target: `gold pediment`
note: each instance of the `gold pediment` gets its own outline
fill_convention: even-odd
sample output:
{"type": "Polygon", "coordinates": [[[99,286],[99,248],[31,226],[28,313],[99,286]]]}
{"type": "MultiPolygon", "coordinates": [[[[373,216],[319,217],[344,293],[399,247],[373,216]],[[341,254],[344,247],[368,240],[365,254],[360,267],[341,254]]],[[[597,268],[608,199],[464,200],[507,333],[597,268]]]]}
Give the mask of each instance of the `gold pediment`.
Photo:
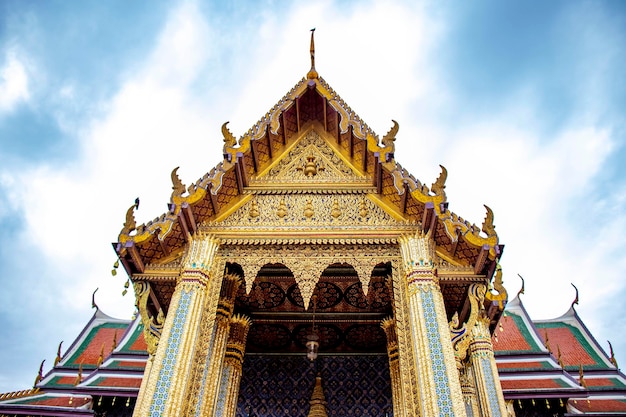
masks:
{"type": "Polygon", "coordinates": [[[340,194],[324,193],[283,193],[279,194],[257,194],[223,220],[206,224],[214,231],[226,228],[257,233],[264,231],[270,232],[297,227],[301,231],[321,230],[349,232],[365,229],[370,230],[380,230],[380,228],[395,229],[406,224],[395,219],[363,193],[359,194],[349,193],[340,194]]]}
{"type": "Polygon", "coordinates": [[[371,178],[361,175],[350,167],[348,163],[340,156],[316,130],[312,129],[302,136],[286,154],[286,155],[270,167],[269,170],[250,181],[251,188],[271,185],[280,188],[294,186],[306,188],[310,186],[317,187],[327,185],[332,189],[334,185],[345,185],[350,184],[364,186],[371,186],[371,178]]]}

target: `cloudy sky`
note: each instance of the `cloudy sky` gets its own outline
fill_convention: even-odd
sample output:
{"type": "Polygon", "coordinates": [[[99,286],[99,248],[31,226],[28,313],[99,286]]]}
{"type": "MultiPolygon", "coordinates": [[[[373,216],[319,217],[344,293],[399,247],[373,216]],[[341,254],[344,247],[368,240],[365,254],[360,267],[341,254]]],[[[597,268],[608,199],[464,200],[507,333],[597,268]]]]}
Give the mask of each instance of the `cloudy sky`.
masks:
{"type": "Polygon", "coordinates": [[[507,287],[513,297],[520,287],[519,272],[526,280],[525,305],[535,319],[555,317],[565,312],[574,298],[573,282],[580,290],[579,313],[605,349],[609,338],[616,349],[618,362],[626,363],[625,311],[626,274],[626,77],[626,6],[620,1],[429,2],[397,1],[244,2],[86,1],[82,2],[3,0],[0,4],[0,324],[0,393],[30,387],[43,358],[49,371],[61,339],[68,345],[91,316],[91,293],[99,287],[96,300],[106,314],[127,319],[132,315],[133,296],[122,296],[125,273],[109,274],[116,257],[111,247],[122,226],[126,209],[140,196],[139,224],[163,214],[171,192],[170,172],[176,165],[185,184],[193,182],[221,161],[221,124],[226,121],[239,137],[309,71],[309,29],[316,27],[316,66],[320,74],[379,135],[387,132],[394,118],[400,124],[395,158],[426,185],[435,181],[442,163],[448,170],[447,193],[451,210],[479,226],[484,218],[483,203],[492,207],[501,242],[506,245],[502,262],[507,287]]]}

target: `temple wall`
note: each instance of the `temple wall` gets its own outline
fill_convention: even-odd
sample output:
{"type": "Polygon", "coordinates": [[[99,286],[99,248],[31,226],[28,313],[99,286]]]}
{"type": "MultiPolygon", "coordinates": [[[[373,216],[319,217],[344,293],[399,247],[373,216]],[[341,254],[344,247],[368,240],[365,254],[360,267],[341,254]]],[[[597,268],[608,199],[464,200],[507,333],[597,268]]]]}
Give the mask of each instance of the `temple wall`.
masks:
{"type": "MultiPolygon", "coordinates": [[[[315,381],[316,366],[307,361],[304,356],[245,356],[236,417],[284,417],[306,417],[309,409],[309,402],[315,381]]],[[[375,356],[340,356],[332,357],[320,356],[316,361],[321,373],[328,414],[335,417],[346,416],[393,416],[392,393],[389,372],[389,363],[386,355],[375,356]]]]}

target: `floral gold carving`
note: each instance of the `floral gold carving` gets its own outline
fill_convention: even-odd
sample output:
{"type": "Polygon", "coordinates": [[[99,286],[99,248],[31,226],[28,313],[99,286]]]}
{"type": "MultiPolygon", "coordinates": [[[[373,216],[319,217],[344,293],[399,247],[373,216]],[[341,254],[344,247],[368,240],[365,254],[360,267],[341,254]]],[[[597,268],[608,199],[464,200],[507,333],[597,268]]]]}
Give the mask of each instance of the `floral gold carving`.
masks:
{"type": "Polygon", "coordinates": [[[335,198],[333,201],[333,203],[331,211],[331,215],[333,218],[337,218],[340,217],[342,213],[341,210],[339,203],[339,201],[335,198]]]}
{"type": "Polygon", "coordinates": [[[161,309],[156,317],[152,316],[148,311],[147,304],[150,297],[151,287],[148,282],[139,281],[133,283],[136,296],[136,304],[142,321],[143,327],[144,338],[146,342],[149,355],[154,355],[156,351],[163,327],[165,318],[161,309]]]}
{"type": "Polygon", "coordinates": [[[314,209],[313,208],[312,200],[307,198],[303,213],[306,218],[312,218],[315,213],[314,209]]]}
{"type": "Polygon", "coordinates": [[[288,212],[284,197],[283,199],[282,197],[279,203],[278,208],[276,212],[276,215],[281,219],[287,216],[288,212]]]}
{"type": "Polygon", "coordinates": [[[253,199],[250,204],[249,213],[249,217],[251,218],[255,218],[259,216],[260,214],[258,205],[256,201],[256,200],[253,199]]]}
{"type": "Polygon", "coordinates": [[[326,183],[339,182],[344,182],[370,184],[372,180],[355,174],[351,169],[316,131],[311,130],[291,149],[289,153],[272,168],[267,175],[254,179],[253,183],[281,182],[286,181],[290,183],[311,183],[311,181],[326,183]]]}
{"type": "Polygon", "coordinates": [[[303,166],[295,168],[302,172],[305,176],[310,178],[317,175],[318,171],[324,171],[325,167],[316,161],[317,158],[312,154],[306,157],[306,161],[303,166]]]}
{"type": "Polygon", "coordinates": [[[258,247],[253,246],[249,247],[225,245],[220,248],[220,256],[229,262],[238,264],[243,268],[247,294],[251,289],[259,270],[266,264],[282,264],[291,270],[301,293],[306,308],[308,308],[310,300],[316,285],[327,266],[334,264],[351,264],[357,273],[365,294],[367,294],[372,271],[376,265],[386,262],[392,257],[397,257],[397,249],[392,246],[379,245],[265,245],[258,247]]]}
{"type": "Polygon", "coordinates": [[[360,201],[359,206],[359,215],[362,219],[363,218],[367,217],[369,212],[367,206],[366,202],[364,199],[360,201]]]}
{"type": "Polygon", "coordinates": [[[220,222],[207,222],[203,227],[214,232],[225,230],[267,230],[276,231],[282,229],[293,230],[294,225],[305,223],[308,228],[336,230],[337,226],[341,226],[343,230],[369,230],[373,227],[395,230],[399,229],[414,230],[416,225],[409,223],[401,223],[394,219],[376,204],[364,195],[360,194],[345,194],[338,196],[327,194],[290,194],[286,195],[260,194],[255,196],[253,200],[236,210],[229,216],[220,222]],[[259,207],[258,216],[252,218],[250,214],[254,210],[252,201],[259,207]],[[272,211],[260,209],[264,207],[274,207],[272,211]]]}

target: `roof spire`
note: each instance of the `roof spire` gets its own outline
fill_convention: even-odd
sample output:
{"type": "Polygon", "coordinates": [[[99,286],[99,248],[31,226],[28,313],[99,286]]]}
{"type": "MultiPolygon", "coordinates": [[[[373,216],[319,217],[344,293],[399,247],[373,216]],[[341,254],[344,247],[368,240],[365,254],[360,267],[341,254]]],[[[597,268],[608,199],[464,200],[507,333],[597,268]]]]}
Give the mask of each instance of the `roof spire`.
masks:
{"type": "Polygon", "coordinates": [[[524,279],[518,272],[518,276],[521,280],[522,281],[522,285],[520,289],[517,294],[518,299],[520,295],[520,294],[524,294],[525,290],[525,284],[524,279]]]}
{"type": "Polygon", "coordinates": [[[610,350],[610,362],[617,368],[619,368],[614,354],[613,348],[610,341],[607,340],[610,350]]]}
{"type": "Polygon", "coordinates": [[[328,417],[326,409],[326,402],[321,382],[321,376],[318,372],[315,385],[311,398],[310,403],[310,409],[307,417],[328,417]]]}
{"type": "Polygon", "coordinates": [[[43,379],[43,367],[45,362],[45,358],[41,363],[39,369],[39,370],[34,383],[33,386],[35,388],[39,382],[43,379]]]}
{"type": "Polygon", "coordinates": [[[95,301],[95,295],[99,288],[96,288],[92,294],[92,308],[95,308],[98,312],[99,308],[95,301]]]}
{"type": "Polygon", "coordinates": [[[579,304],[579,293],[577,288],[572,282],[571,284],[574,288],[576,293],[575,298],[571,305],[571,308],[574,309],[574,305],[577,304],[575,305],[579,304]]]}
{"type": "Polygon", "coordinates": [[[307,76],[308,79],[317,79],[318,77],[318,73],[315,68],[315,56],[314,35],[315,29],[314,27],[311,31],[310,55],[311,59],[311,68],[308,73],[307,76]]]}
{"type": "Polygon", "coordinates": [[[579,366],[579,385],[584,386],[582,387],[587,388],[587,386],[586,382],[584,378],[584,373],[583,368],[581,363],[579,366]]]}
{"type": "Polygon", "coordinates": [[[62,359],[61,354],[61,350],[63,342],[64,341],[61,341],[58,346],[57,353],[54,363],[54,366],[56,366],[61,360],[62,359]]]}

